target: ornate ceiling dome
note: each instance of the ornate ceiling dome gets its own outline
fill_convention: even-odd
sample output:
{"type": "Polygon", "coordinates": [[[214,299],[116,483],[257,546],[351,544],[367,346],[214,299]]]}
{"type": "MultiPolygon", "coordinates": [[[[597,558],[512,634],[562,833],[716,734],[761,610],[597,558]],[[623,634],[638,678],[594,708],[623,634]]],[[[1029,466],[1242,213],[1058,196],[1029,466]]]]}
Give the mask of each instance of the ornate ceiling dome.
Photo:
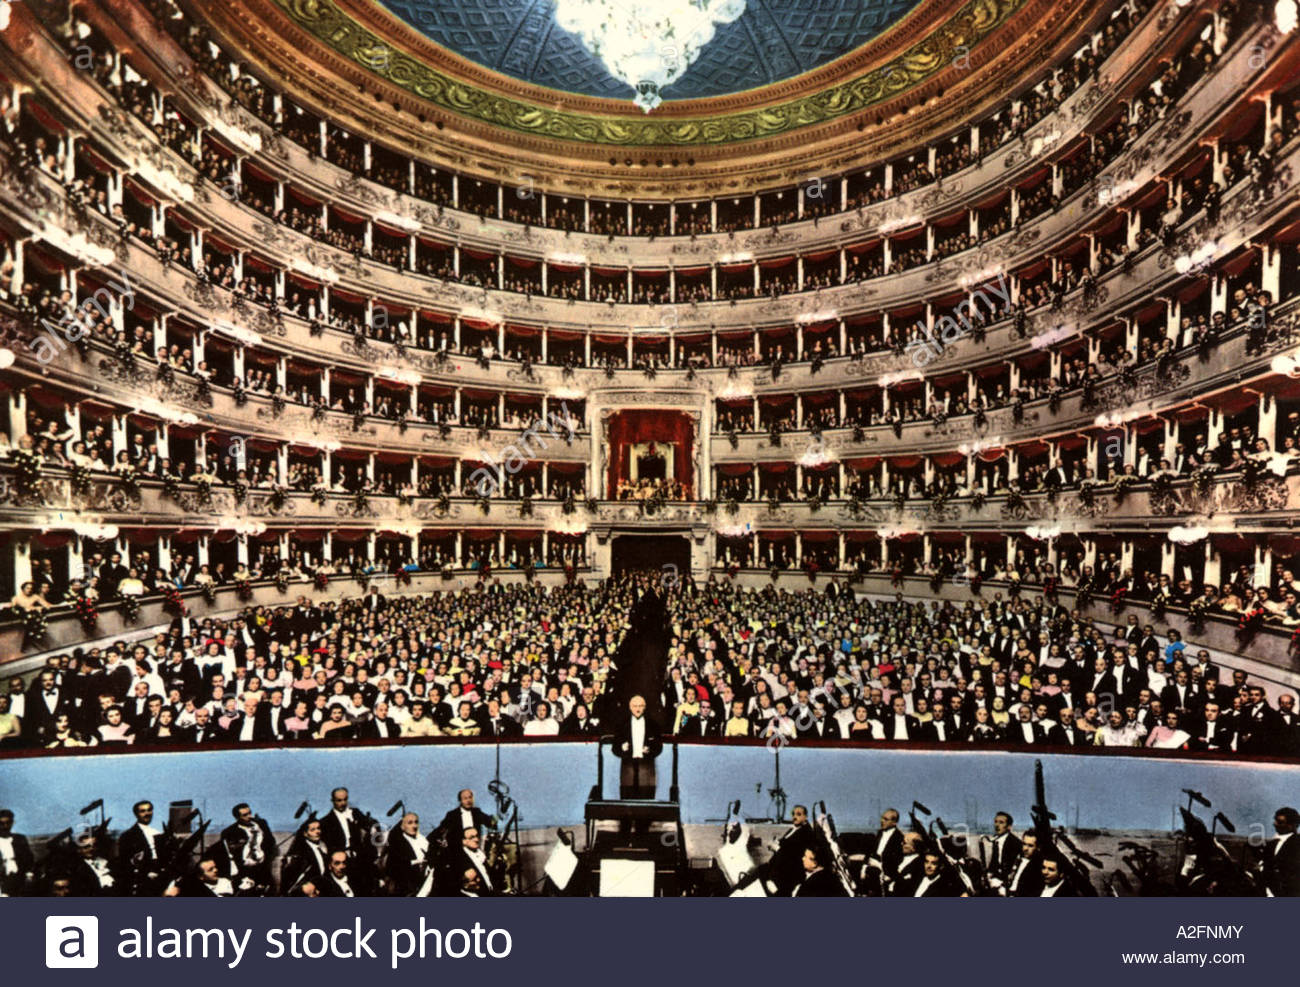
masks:
{"type": "Polygon", "coordinates": [[[810,71],[848,53],[882,33],[916,5],[916,0],[691,0],[382,0],[383,4],[435,42],[480,65],[528,83],[565,92],[609,99],[632,99],[636,81],[620,78],[609,49],[633,47],[650,55],[646,76],[658,69],[673,76],[658,92],[664,100],[684,100],[720,96],[769,85],[810,71]],[[692,46],[690,32],[701,20],[713,28],[706,43],[692,46]],[[641,34],[629,29],[639,19],[647,23],[641,34]]]}
{"type": "Polygon", "coordinates": [[[318,0],[235,0],[191,7],[231,49],[303,104],[358,133],[485,178],[508,183],[529,181],[564,194],[665,197],[725,194],[782,185],[880,160],[957,131],[1004,102],[1008,93],[1036,80],[1108,14],[1102,7],[1042,0],[318,0]]]}

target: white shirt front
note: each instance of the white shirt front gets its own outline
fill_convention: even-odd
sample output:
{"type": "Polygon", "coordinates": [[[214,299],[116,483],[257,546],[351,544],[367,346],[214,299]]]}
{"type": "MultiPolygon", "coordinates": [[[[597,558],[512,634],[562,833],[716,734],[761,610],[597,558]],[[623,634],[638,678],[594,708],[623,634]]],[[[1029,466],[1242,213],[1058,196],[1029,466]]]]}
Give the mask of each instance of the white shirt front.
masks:
{"type": "Polygon", "coordinates": [[[336,810],[332,810],[337,820],[340,824],[344,838],[344,849],[350,849],[350,829],[349,825],[352,820],[352,812],[350,808],[342,811],[336,810]]]}
{"type": "Polygon", "coordinates": [[[18,865],[12,836],[0,837],[0,874],[9,875],[18,873],[18,865]]]}
{"type": "Polygon", "coordinates": [[[911,739],[908,734],[906,716],[904,715],[894,714],[894,739],[911,739]]]}
{"type": "Polygon", "coordinates": [[[157,836],[161,835],[160,831],[144,824],[137,824],[138,827],[145,839],[152,859],[158,858],[156,840],[157,836]]]}
{"type": "Polygon", "coordinates": [[[488,890],[492,890],[492,886],[490,878],[487,871],[485,854],[480,850],[472,850],[466,849],[466,854],[479,872],[484,885],[488,890]]]}
{"type": "Polygon", "coordinates": [[[630,756],[634,758],[640,758],[644,757],[646,725],[644,717],[633,717],[630,724],[631,746],[630,756]]]}

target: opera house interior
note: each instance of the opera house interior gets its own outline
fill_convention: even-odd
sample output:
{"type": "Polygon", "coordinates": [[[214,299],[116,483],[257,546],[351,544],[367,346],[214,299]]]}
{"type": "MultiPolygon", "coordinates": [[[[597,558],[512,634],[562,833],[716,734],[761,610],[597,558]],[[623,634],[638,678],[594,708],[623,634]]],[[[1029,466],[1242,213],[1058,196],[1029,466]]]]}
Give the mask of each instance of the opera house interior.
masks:
{"type": "Polygon", "coordinates": [[[0,0],[0,893],[15,896],[1300,896],[1300,710],[1300,14],[1287,0],[0,0]]]}

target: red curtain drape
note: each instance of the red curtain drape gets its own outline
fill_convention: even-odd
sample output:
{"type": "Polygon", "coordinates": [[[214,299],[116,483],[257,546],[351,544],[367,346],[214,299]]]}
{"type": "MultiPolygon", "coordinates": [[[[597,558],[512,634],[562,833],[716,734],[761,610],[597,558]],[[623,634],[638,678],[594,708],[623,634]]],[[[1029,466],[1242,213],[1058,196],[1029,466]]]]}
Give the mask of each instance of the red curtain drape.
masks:
{"type": "Polygon", "coordinates": [[[694,435],[691,419],[685,414],[656,410],[652,411],[625,411],[611,416],[609,423],[609,441],[612,451],[608,474],[609,490],[616,490],[620,480],[630,478],[631,445],[648,442],[670,444],[674,451],[674,474],[678,481],[692,487],[691,452],[694,435]]]}

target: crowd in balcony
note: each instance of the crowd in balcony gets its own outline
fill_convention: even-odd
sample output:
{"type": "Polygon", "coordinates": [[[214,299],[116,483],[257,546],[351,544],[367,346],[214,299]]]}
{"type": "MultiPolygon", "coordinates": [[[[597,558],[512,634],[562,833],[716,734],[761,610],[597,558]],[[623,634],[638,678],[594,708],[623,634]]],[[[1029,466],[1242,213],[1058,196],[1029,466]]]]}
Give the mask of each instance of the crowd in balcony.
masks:
{"type": "MultiPolygon", "coordinates": [[[[154,0],[155,14],[209,76],[267,125],[303,143],[313,155],[321,153],[338,166],[401,191],[412,191],[410,171],[400,153],[376,148],[367,167],[362,141],[336,127],[321,128],[320,120],[296,107],[288,97],[277,96],[213,43],[205,28],[191,22],[170,0],[154,0]]],[[[1105,60],[1152,5],[1152,0],[1130,0],[1096,33],[1093,42],[1062,63],[1049,77],[980,124],[979,151],[972,153],[968,140],[951,140],[936,147],[933,171],[926,152],[897,163],[891,194],[901,194],[943,178],[981,159],[991,150],[1023,134],[1094,77],[1105,60]]],[[[590,212],[587,229],[601,235],[663,236],[669,233],[668,211],[593,201],[586,210],[548,195],[546,225],[571,231],[583,228],[583,212],[590,212]]],[[[182,114],[174,111],[156,117],[153,88],[127,65],[118,70],[110,50],[96,52],[96,72],[124,106],[132,110],[169,142],[195,150],[182,114]]],[[[1154,87],[1136,98],[1125,132],[1154,120],[1214,64],[1214,46],[1197,37],[1180,57],[1170,63],[1154,87]]],[[[839,195],[804,195],[804,216],[819,217],[842,208],[853,209],[885,197],[884,184],[877,179],[840,202],[839,195]]],[[[440,206],[450,202],[449,183],[429,168],[416,166],[414,190],[440,206]]],[[[1255,13],[1251,4],[1233,0],[1223,7],[1222,20],[1225,40],[1229,42],[1246,29],[1255,13]]],[[[507,213],[522,222],[541,221],[541,214],[531,207],[540,196],[529,190],[527,195],[511,195],[507,213]]],[[[718,231],[735,231],[755,225],[754,210],[719,208],[718,231]]],[[[758,220],[763,225],[778,225],[799,218],[793,193],[783,204],[772,204],[758,220]]],[[[677,233],[694,234],[708,229],[707,209],[683,209],[678,216],[677,233]]],[[[484,194],[462,207],[484,216],[497,214],[496,194],[484,194]]],[[[319,231],[340,238],[338,246],[357,251],[362,242],[339,231],[319,231]]],[[[403,251],[396,251],[389,260],[400,267],[407,263],[403,251]]],[[[85,39],[74,34],[68,43],[81,45],[85,39]]],[[[1101,161],[1093,154],[1092,169],[1101,161]]]]}

